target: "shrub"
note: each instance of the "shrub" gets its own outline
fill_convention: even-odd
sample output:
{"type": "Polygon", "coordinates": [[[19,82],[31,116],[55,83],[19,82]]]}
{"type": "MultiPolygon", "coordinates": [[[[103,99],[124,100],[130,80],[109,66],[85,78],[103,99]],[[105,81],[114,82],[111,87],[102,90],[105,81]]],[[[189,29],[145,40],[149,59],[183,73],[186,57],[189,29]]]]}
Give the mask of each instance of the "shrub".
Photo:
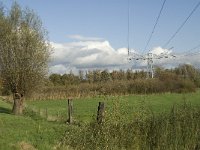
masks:
{"type": "Polygon", "coordinates": [[[114,149],[155,149],[159,150],[178,149],[199,149],[200,143],[199,139],[200,137],[200,125],[200,108],[194,108],[189,104],[185,104],[178,106],[174,105],[171,110],[168,114],[163,114],[155,115],[151,113],[148,108],[141,108],[140,111],[134,113],[132,120],[128,120],[124,114],[116,109],[114,109],[111,113],[107,113],[105,121],[101,124],[98,124],[95,122],[71,129],[67,131],[65,137],[61,143],[60,148],[71,146],[74,149],[114,149]]]}

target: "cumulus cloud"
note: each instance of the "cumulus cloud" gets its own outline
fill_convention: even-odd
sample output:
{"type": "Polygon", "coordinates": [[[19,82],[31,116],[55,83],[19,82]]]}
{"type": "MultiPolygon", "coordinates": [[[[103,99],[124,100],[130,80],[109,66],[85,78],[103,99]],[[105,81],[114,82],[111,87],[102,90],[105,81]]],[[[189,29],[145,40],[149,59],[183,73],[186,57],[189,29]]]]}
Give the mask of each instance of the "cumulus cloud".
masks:
{"type": "Polygon", "coordinates": [[[149,52],[157,55],[164,54],[168,54],[172,53],[172,50],[164,49],[161,47],[154,47],[156,48],[152,48],[154,49],[149,52]]]}
{"type": "MultiPolygon", "coordinates": [[[[78,41],[73,42],[65,43],[59,43],[51,42],[52,47],[54,48],[54,52],[52,55],[52,61],[50,64],[50,73],[67,73],[71,70],[76,73],[80,70],[106,69],[111,70],[126,69],[130,68],[135,69],[141,68],[145,69],[147,64],[147,60],[142,59],[138,61],[134,59],[128,62],[127,58],[128,54],[127,48],[123,48],[115,49],[111,46],[109,42],[100,38],[90,37],[85,37],[78,35],[74,35],[70,36],[78,41]]],[[[154,65],[159,66],[166,67],[170,68],[184,63],[196,65],[200,64],[200,55],[196,55],[188,57],[182,55],[176,54],[170,49],[164,49],[161,47],[155,47],[149,52],[158,56],[161,55],[166,55],[171,56],[167,58],[158,59],[152,60],[154,61],[154,65]],[[170,57],[175,55],[176,57],[170,57]]],[[[135,58],[142,55],[140,53],[132,49],[131,48],[132,55],[135,55],[135,58]]],[[[146,57],[144,53],[144,59],[146,57]]]]}
{"type": "Polygon", "coordinates": [[[158,56],[164,56],[166,57],[161,57],[161,59],[155,59],[154,61],[154,65],[161,66],[167,68],[173,68],[179,66],[177,65],[188,64],[196,66],[194,67],[199,67],[200,61],[200,53],[195,53],[195,55],[188,55],[188,54],[186,55],[182,53],[183,54],[177,53],[174,52],[177,50],[173,50],[172,52],[172,48],[170,49],[164,49],[160,47],[156,47],[151,51],[150,52],[157,55],[158,56]]]}
{"type": "Polygon", "coordinates": [[[85,40],[67,43],[59,43],[51,42],[52,47],[54,48],[54,52],[52,55],[52,61],[50,64],[50,70],[51,72],[60,73],[66,73],[69,69],[74,68],[78,70],[87,69],[103,69],[121,67],[125,65],[129,65],[127,59],[127,48],[121,48],[116,50],[112,47],[108,41],[104,40],[91,40],[89,37],[88,40],[85,40]]]}

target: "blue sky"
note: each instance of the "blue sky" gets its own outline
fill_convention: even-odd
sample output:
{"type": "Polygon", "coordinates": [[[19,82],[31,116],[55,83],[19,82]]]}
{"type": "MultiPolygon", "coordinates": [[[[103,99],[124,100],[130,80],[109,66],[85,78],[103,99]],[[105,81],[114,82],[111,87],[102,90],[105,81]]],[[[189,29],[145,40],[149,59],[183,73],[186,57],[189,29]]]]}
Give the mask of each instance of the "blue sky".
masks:
{"type": "MultiPolygon", "coordinates": [[[[17,0],[17,2],[24,7],[32,8],[41,18],[45,27],[49,32],[50,40],[56,42],[66,42],[70,40],[67,37],[75,34],[92,37],[99,37],[110,41],[113,47],[118,48],[127,46],[127,22],[128,0],[61,0],[57,1],[43,0],[17,0]]],[[[132,47],[136,49],[143,50],[149,35],[152,29],[159,11],[161,7],[163,0],[130,0],[130,42],[132,47]]],[[[169,38],[188,15],[196,4],[197,4],[198,0],[167,0],[154,35],[150,43],[150,48],[154,46],[162,46],[169,38]]],[[[179,50],[189,49],[200,43],[200,9],[198,9],[170,45],[175,47],[179,50]]],[[[13,0],[3,0],[3,3],[9,8],[13,0]]]]}
{"type": "MultiPolygon", "coordinates": [[[[86,37],[93,37],[102,39],[109,42],[109,46],[116,50],[118,49],[127,47],[128,5],[128,0],[60,0],[56,1],[50,0],[15,0],[23,7],[28,7],[34,10],[41,18],[45,27],[49,33],[49,38],[51,42],[59,44],[74,42],[81,39],[71,38],[75,35],[86,37]]],[[[130,0],[130,46],[135,50],[142,52],[148,39],[163,2],[163,0],[130,0]]],[[[192,10],[199,0],[167,0],[159,21],[152,38],[147,49],[151,50],[156,47],[163,46],[172,35],[186,18],[192,10]]],[[[200,44],[200,6],[191,17],[182,29],[166,48],[174,47],[173,52],[180,52],[188,50],[199,44],[200,44]]],[[[2,0],[5,6],[9,9],[13,1],[14,0],[2,0]]]]}

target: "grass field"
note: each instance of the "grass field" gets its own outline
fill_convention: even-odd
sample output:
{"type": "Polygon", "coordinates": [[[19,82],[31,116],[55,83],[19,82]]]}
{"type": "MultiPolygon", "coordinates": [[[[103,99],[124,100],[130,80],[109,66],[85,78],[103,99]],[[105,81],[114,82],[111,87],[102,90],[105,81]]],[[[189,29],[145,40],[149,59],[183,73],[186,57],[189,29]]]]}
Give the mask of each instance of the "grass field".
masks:
{"type": "MultiPolygon", "coordinates": [[[[136,95],[124,96],[112,97],[110,96],[90,98],[84,98],[74,99],[73,103],[74,113],[74,118],[80,121],[88,122],[92,120],[96,114],[98,105],[98,102],[102,102],[101,101],[105,102],[107,111],[112,111],[113,106],[116,101],[118,102],[119,107],[128,113],[131,118],[131,113],[135,111],[136,111],[142,107],[147,107],[155,113],[168,112],[174,104],[180,104],[184,102],[185,101],[190,103],[195,106],[200,105],[200,91],[199,91],[195,93],[177,94],[171,93],[160,94],[148,95],[136,95]]],[[[27,102],[28,106],[37,110],[38,109],[45,111],[47,110],[49,115],[58,116],[63,116],[67,118],[67,100],[50,100],[48,101],[33,101],[27,102]]]]}
{"type": "Polygon", "coordinates": [[[28,115],[22,116],[15,116],[11,114],[10,115],[11,110],[11,106],[8,104],[0,100],[0,149],[2,150],[23,149],[30,149],[34,147],[41,150],[45,149],[47,150],[52,149],[52,148],[60,139],[67,127],[63,124],[59,124],[54,122],[48,122],[44,120],[38,118],[32,117],[26,116],[28,115]]]}
{"type": "MultiPolygon", "coordinates": [[[[140,140],[145,141],[145,139],[141,139],[140,134],[143,134],[141,128],[145,127],[145,134],[149,133],[149,124],[146,129],[146,123],[150,124],[153,122],[143,121],[140,126],[135,125],[130,126],[130,122],[136,117],[141,119],[142,115],[135,116],[136,112],[147,111],[149,114],[149,110],[156,114],[164,113],[168,114],[172,110],[172,106],[176,104],[182,104],[186,102],[190,103],[193,107],[200,106],[200,93],[199,91],[195,93],[179,94],[170,94],[172,93],[149,95],[137,95],[113,97],[109,96],[92,98],[85,98],[75,99],[73,103],[74,111],[74,118],[78,121],[80,126],[72,125],[73,126],[66,125],[63,121],[67,120],[67,100],[60,100],[28,101],[26,102],[27,106],[33,110],[47,110],[49,116],[62,116],[64,120],[60,122],[58,121],[47,121],[43,116],[43,118],[30,111],[26,112],[24,116],[15,116],[11,114],[11,105],[0,100],[0,149],[6,150],[13,149],[34,148],[43,150],[44,149],[53,149],[60,141],[64,141],[64,146],[60,149],[68,149],[70,144],[70,149],[74,147],[76,149],[86,149],[103,148],[100,146],[106,146],[110,144],[112,147],[112,144],[117,145],[116,140],[120,140],[122,135],[125,138],[129,133],[128,131],[134,126],[134,130],[139,133],[130,134],[129,136],[134,136],[138,138],[137,140],[143,145],[140,140]],[[106,111],[112,115],[104,126],[100,127],[97,125],[88,123],[95,119],[97,110],[98,102],[100,101],[104,101],[106,105],[106,111]],[[104,140],[99,142],[103,145],[97,145],[93,142],[85,140],[81,141],[86,138],[92,140],[104,140]],[[105,135],[116,131],[116,136],[119,134],[119,137],[113,137],[115,138],[105,135]],[[122,115],[125,115],[121,118],[126,118],[127,122],[123,122],[122,127],[119,120],[122,115]],[[100,138],[93,137],[96,132],[101,133],[100,138]],[[89,146],[94,144],[91,148],[83,145],[84,143],[89,146]],[[113,141],[105,141],[108,139],[113,141]],[[112,126],[114,122],[116,125],[112,126]],[[128,128],[127,130],[123,128],[128,128]]],[[[164,119],[158,115],[158,119],[154,120],[153,123],[156,128],[160,128],[160,117],[163,125],[162,130],[158,134],[162,133],[168,135],[167,129],[171,133],[174,126],[165,126],[171,119],[164,119]],[[157,121],[159,125],[155,125],[157,121]]],[[[187,135],[190,131],[195,132],[198,127],[199,122],[189,117],[185,119],[183,128],[185,128],[188,121],[192,122],[192,130],[188,127],[187,135]],[[193,128],[194,124],[196,128],[193,128]]],[[[182,129],[181,124],[175,120],[174,125],[178,126],[177,133],[181,133],[182,129]]],[[[198,134],[194,136],[189,134],[194,140],[198,134]]],[[[185,113],[190,114],[191,110],[185,113]]],[[[199,120],[198,117],[193,117],[195,118],[199,120]]],[[[186,142],[183,139],[182,142],[186,142]]],[[[173,150],[173,143],[172,145],[171,144],[173,150]]]]}

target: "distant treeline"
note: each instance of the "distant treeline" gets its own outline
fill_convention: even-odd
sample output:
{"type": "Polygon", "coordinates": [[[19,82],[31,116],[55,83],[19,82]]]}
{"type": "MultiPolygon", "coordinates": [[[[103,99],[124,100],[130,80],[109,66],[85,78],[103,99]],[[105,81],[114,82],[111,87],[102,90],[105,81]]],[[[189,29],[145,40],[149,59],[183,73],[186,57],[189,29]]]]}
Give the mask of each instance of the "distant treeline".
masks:
{"type": "MultiPolygon", "coordinates": [[[[155,78],[151,79],[151,78],[147,79],[146,72],[142,71],[136,71],[130,70],[124,71],[122,70],[109,72],[108,70],[97,70],[85,72],[79,71],[78,76],[71,72],[70,74],[52,74],[48,77],[46,86],[45,88],[41,88],[42,90],[34,95],[34,98],[47,99],[60,99],[72,96],[76,97],[83,96],[111,95],[116,95],[139,94],[148,94],[170,92],[175,93],[191,92],[195,92],[196,89],[200,87],[200,70],[190,65],[182,65],[176,68],[172,69],[155,68],[155,78]]],[[[6,91],[4,88],[4,93],[6,91]]]]}
{"type": "Polygon", "coordinates": [[[107,70],[102,70],[104,71],[99,70],[89,71],[85,73],[80,71],[78,75],[72,74],[74,73],[59,75],[61,74],[53,74],[49,76],[49,81],[48,85],[43,92],[44,95],[41,95],[41,97],[46,97],[47,99],[64,98],[71,96],[79,97],[80,96],[86,96],[109,95],[117,95],[140,94],[146,94],[161,93],[170,92],[174,93],[195,92],[196,89],[200,87],[200,70],[190,65],[182,65],[176,68],[172,69],[155,68],[155,78],[151,79],[151,78],[147,79],[147,74],[143,71],[135,71],[131,70],[123,71],[124,70],[110,72],[107,70]]]}
{"type": "MultiPolygon", "coordinates": [[[[78,75],[73,74],[73,72],[66,74],[60,75],[62,74],[52,74],[49,76],[49,80],[52,85],[57,86],[63,86],[78,85],[82,83],[91,83],[89,84],[96,83],[102,83],[120,81],[125,81],[142,80],[147,78],[147,73],[144,71],[137,71],[129,70],[129,68],[126,72],[122,70],[109,72],[108,70],[100,70],[88,71],[84,72],[80,70],[78,75]]],[[[173,69],[168,69],[156,68],[155,71],[155,79],[159,79],[161,81],[165,81],[186,79],[191,81],[192,82],[197,86],[199,86],[200,84],[200,70],[197,69],[190,65],[182,65],[178,67],[173,69]]]]}

